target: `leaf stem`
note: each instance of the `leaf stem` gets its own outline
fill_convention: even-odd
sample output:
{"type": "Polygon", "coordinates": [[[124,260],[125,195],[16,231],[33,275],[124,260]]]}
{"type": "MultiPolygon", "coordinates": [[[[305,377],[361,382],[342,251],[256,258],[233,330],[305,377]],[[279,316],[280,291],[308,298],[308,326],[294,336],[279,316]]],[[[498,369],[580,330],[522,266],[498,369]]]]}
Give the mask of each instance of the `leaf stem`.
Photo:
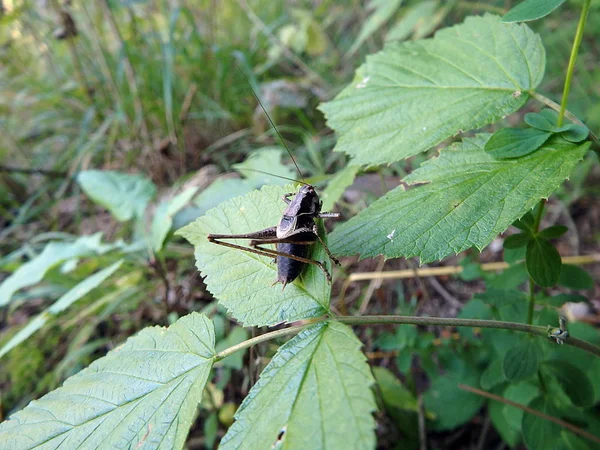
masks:
{"type": "MultiPolygon", "coordinates": [[[[407,324],[431,326],[490,328],[519,331],[539,336],[547,337],[547,331],[545,327],[521,323],[489,320],[431,317],[388,315],[373,315],[371,316],[345,316],[325,317],[308,321],[302,324],[264,334],[237,344],[220,352],[215,355],[215,361],[221,360],[240,350],[243,350],[257,344],[288,335],[296,334],[308,326],[329,321],[336,321],[349,325],[397,324],[407,324]]],[[[564,342],[564,344],[579,348],[596,356],[600,357],[600,347],[584,340],[569,336],[564,342]]]]}
{"type": "MultiPolygon", "coordinates": [[[[527,322],[528,324],[532,324],[535,304],[535,283],[532,277],[529,275],[529,300],[527,322]]],[[[533,226],[533,233],[534,237],[538,233],[543,213],[546,200],[542,199],[539,203],[533,226]]]]}
{"type": "Polygon", "coordinates": [[[584,0],[584,4],[581,13],[579,21],[577,26],[576,33],[572,48],[566,75],[565,81],[559,114],[557,122],[558,127],[562,126],[565,114],[567,102],[570,90],[576,59],[583,35],[584,29],[592,0],[584,0]]]}

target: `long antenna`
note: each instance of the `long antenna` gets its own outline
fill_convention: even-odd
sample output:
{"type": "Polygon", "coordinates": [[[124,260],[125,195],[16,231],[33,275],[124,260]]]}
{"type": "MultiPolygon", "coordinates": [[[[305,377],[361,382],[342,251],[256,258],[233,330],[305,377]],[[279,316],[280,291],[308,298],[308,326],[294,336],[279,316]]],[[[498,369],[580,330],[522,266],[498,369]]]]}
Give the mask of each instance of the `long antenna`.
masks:
{"type": "MultiPolygon", "coordinates": [[[[251,84],[244,73],[238,65],[234,64],[235,66],[240,72],[243,75],[246,82],[250,88],[254,96],[258,102],[268,119],[271,125],[275,131],[279,138],[281,142],[287,151],[291,159],[299,174],[302,179],[304,184],[308,184],[303,180],[305,180],[294,157],[292,153],[286,144],[282,136],[268,113],[260,99],[254,90],[251,84]]],[[[297,181],[296,179],[292,181],[297,181]]]]}
{"type": "Polygon", "coordinates": [[[254,172],[283,179],[296,182],[305,185],[309,185],[309,183],[288,177],[278,175],[268,172],[255,169],[245,168],[236,168],[235,170],[240,172],[244,172],[248,171],[250,172],[254,172]]]}

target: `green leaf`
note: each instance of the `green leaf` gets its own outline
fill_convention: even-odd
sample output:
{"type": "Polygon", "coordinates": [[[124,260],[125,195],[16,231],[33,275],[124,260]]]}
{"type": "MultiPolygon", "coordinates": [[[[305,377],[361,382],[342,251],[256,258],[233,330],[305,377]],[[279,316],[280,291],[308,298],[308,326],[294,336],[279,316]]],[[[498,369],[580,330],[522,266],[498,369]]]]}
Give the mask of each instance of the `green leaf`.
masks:
{"type": "Polygon", "coordinates": [[[371,414],[375,409],[375,403],[371,389],[373,378],[360,350],[361,344],[348,326],[334,322],[313,325],[282,346],[262,373],[258,381],[245,399],[235,415],[236,421],[229,429],[219,446],[222,450],[243,448],[254,449],[268,449],[274,444],[280,432],[284,430],[283,440],[286,448],[312,449],[325,448],[375,448],[374,420],[371,414]]]}
{"type": "Polygon", "coordinates": [[[543,131],[533,128],[518,129],[516,128],[503,128],[492,135],[485,145],[485,150],[496,159],[501,160],[519,158],[532,153],[539,149],[550,137],[552,133],[543,131]]]}
{"type": "Polygon", "coordinates": [[[279,147],[265,147],[253,151],[244,162],[231,166],[245,178],[219,178],[199,194],[194,200],[194,204],[198,206],[200,215],[226,201],[238,196],[244,195],[267,184],[284,186],[289,183],[289,179],[295,177],[295,173],[280,162],[284,151],[279,147]],[[270,173],[259,173],[254,170],[265,171],[266,168],[270,173]]]}
{"type": "Polygon", "coordinates": [[[432,0],[426,0],[418,3],[408,9],[386,35],[386,41],[402,41],[409,37],[420,23],[430,22],[439,4],[438,1],[432,0]]]}
{"type": "Polygon", "coordinates": [[[504,241],[503,247],[506,249],[515,249],[525,247],[532,238],[531,235],[524,233],[520,233],[508,236],[507,236],[504,241]]]}
{"type": "Polygon", "coordinates": [[[547,198],[559,186],[581,159],[589,147],[588,143],[578,146],[558,138],[550,139],[540,151],[516,160],[497,161],[483,150],[488,135],[477,135],[440,152],[440,156],[426,162],[403,181],[410,183],[428,183],[414,187],[407,191],[401,186],[388,193],[350,220],[336,227],[330,238],[330,247],[334,254],[349,255],[360,253],[361,258],[372,257],[382,254],[389,258],[419,256],[422,263],[440,259],[452,253],[458,253],[474,246],[481,250],[518,218],[522,216],[543,198],[547,198]]]}
{"type": "Polygon", "coordinates": [[[524,1],[515,6],[504,15],[502,19],[503,22],[523,22],[536,20],[545,17],[565,2],[567,0],[524,0],[524,1]]]}
{"type": "Polygon", "coordinates": [[[14,293],[21,289],[35,284],[41,281],[46,273],[52,268],[65,261],[96,254],[102,254],[118,246],[118,244],[113,245],[101,243],[102,233],[98,233],[88,236],[82,236],[72,242],[51,242],[46,245],[41,253],[20,267],[0,284],[0,307],[8,304],[14,293]]]}
{"type": "Polygon", "coordinates": [[[573,124],[571,124],[561,128],[565,128],[567,129],[560,134],[565,139],[571,142],[577,143],[582,141],[586,139],[589,135],[589,131],[586,127],[573,124]]]}
{"type": "Polygon", "coordinates": [[[335,205],[335,203],[341,199],[344,192],[353,182],[360,167],[356,166],[348,165],[334,176],[328,184],[320,197],[323,202],[322,211],[330,211],[335,205]]]}
{"type": "Polygon", "coordinates": [[[147,204],[154,196],[156,192],[156,187],[152,181],[139,174],[129,174],[112,171],[89,170],[80,172],[77,176],[77,181],[85,193],[91,200],[107,209],[117,220],[122,222],[142,217],[147,204]]]}
{"type": "Polygon", "coordinates": [[[554,361],[542,363],[543,372],[555,377],[573,404],[579,407],[588,407],[593,405],[595,401],[595,389],[589,377],[582,370],[571,364],[565,361],[554,361]]]}
{"type": "Polygon", "coordinates": [[[506,381],[503,369],[503,360],[499,358],[496,358],[489,364],[482,374],[480,381],[481,387],[486,390],[488,390],[506,381]]]}
{"type": "Polygon", "coordinates": [[[532,339],[525,337],[515,346],[508,351],[504,357],[503,366],[504,374],[509,381],[518,381],[530,377],[537,371],[538,365],[538,356],[539,350],[537,345],[532,339]]]}
{"type": "MultiPolygon", "coordinates": [[[[558,443],[560,437],[561,427],[553,422],[535,415],[528,413],[523,414],[522,426],[523,438],[527,448],[534,449],[555,449],[558,443]]],[[[533,409],[550,416],[555,417],[561,417],[561,411],[554,407],[549,399],[542,397],[538,397],[531,402],[528,406],[533,409]]]]}
{"type": "Polygon", "coordinates": [[[463,370],[459,370],[449,371],[433,380],[429,389],[424,395],[424,403],[428,410],[430,410],[436,415],[436,419],[433,424],[433,429],[439,431],[452,429],[467,422],[477,413],[484,403],[485,398],[459,388],[458,385],[461,384],[477,387],[480,374],[475,368],[470,367],[463,370]],[[453,406],[460,405],[459,408],[453,406]]]}
{"type": "Polygon", "coordinates": [[[118,261],[105,269],[99,271],[83,280],[63,295],[51,306],[35,317],[24,327],[11,338],[0,350],[0,357],[4,356],[8,352],[21,343],[41,328],[47,322],[49,318],[68,308],[74,303],[86,295],[92,290],[98,286],[121,266],[123,260],[118,261]]]}
{"type": "Polygon", "coordinates": [[[371,0],[367,8],[373,11],[364,22],[357,38],[352,45],[347,54],[349,56],[355,53],[361,46],[373,33],[381,28],[392,16],[397,10],[402,2],[402,0],[371,0]]]}
{"type": "Polygon", "coordinates": [[[502,413],[504,404],[496,401],[492,401],[488,403],[488,410],[489,416],[494,427],[499,434],[503,441],[507,443],[512,448],[516,447],[520,440],[520,432],[517,431],[507,423],[506,419],[502,413]]]}
{"type": "Polygon", "coordinates": [[[389,370],[383,367],[373,367],[373,374],[379,388],[383,402],[387,408],[396,408],[416,412],[419,410],[417,401],[413,394],[408,389],[402,385],[401,381],[389,370]]]}
{"type": "Polygon", "coordinates": [[[526,265],[529,274],[538,285],[542,287],[553,287],[558,281],[560,276],[562,263],[560,255],[554,246],[548,240],[537,238],[528,243],[526,257],[526,265]]]}
{"type": "Polygon", "coordinates": [[[160,203],[154,214],[151,227],[151,246],[155,252],[159,252],[163,249],[164,242],[173,225],[173,217],[185,206],[189,203],[197,191],[198,187],[192,187],[185,190],[171,199],[160,203]]]}
{"type": "Polygon", "coordinates": [[[556,131],[556,121],[557,117],[553,120],[547,116],[549,114],[533,113],[527,113],[524,118],[525,122],[534,128],[544,131],[552,132],[556,131]]]}
{"type": "MultiPolygon", "coordinates": [[[[281,198],[283,194],[295,191],[294,187],[265,186],[259,191],[254,191],[245,196],[233,199],[220,205],[177,232],[184,237],[195,247],[196,265],[205,277],[208,289],[231,314],[237,320],[248,325],[263,326],[320,316],[328,311],[331,287],[322,271],[316,266],[308,265],[300,277],[283,290],[273,285],[277,278],[277,267],[272,258],[225,247],[207,241],[207,234],[236,234],[253,232],[278,225],[286,205],[281,198]]],[[[331,274],[331,264],[321,245],[313,245],[309,257],[323,262],[331,274]]],[[[236,240],[241,245],[246,241],[236,240]]]]}
{"type": "Polygon", "coordinates": [[[17,449],[34,448],[54,449],[63,448],[138,448],[145,447],[170,449],[183,447],[210,371],[214,355],[214,336],[211,322],[204,315],[193,313],[177,321],[167,329],[160,327],[147,328],[84,370],[68,379],[61,388],[51,392],[0,424],[0,440],[5,448],[17,449]]]}
{"type": "MultiPolygon", "coordinates": [[[[513,402],[525,405],[538,396],[540,392],[537,384],[527,381],[520,381],[522,382],[512,383],[505,389],[502,396],[506,399],[513,402]]],[[[516,431],[521,432],[522,419],[524,412],[523,410],[508,404],[503,404],[502,413],[507,423],[516,431]]]]}
{"type": "Polygon", "coordinates": [[[531,211],[529,211],[519,219],[515,221],[512,225],[517,228],[523,231],[533,231],[534,227],[535,219],[531,211]]]}
{"type": "Polygon", "coordinates": [[[549,240],[558,238],[564,234],[568,231],[568,227],[560,225],[556,225],[543,229],[536,235],[540,238],[547,239],[549,240]]]}
{"type": "Polygon", "coordinates": [[[562,264],[560,276],[557,284],[566,287],[573,289],[592,289],[594,286],[594,280],[588,272],[578,266],[566,264],[562,264]]]}
{"type": "Polygon", "coordinates": [[[529,98],[528,92],[539,84],[544,73],[545,55],[540,38],[525,26],[502,24],[496,16],[487,15],[483,17],[468,17],[463,24],[438,31],[433,39],[410,42],[387,44],[381,52],[368,57],[366,62],[359,68],[351,85],[347,87],[332,101],[319,106],[327,118],[329,126],[337,132],[339,138],[335,149],[353,156],[353,164],[368,165],[391,163],[424,151],[463,130],[478,128],[493,122],[519,109],[529,98]]]}

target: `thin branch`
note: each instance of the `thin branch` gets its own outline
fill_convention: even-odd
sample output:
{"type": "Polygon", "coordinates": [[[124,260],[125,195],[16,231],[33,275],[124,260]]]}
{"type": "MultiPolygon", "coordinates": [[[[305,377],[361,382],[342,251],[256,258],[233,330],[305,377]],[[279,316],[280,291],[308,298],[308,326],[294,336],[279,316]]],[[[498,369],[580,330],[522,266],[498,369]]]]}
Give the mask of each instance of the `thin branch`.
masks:
{"type": "MultiPolygon", "coordinates": [[[[443,276],[460,274],[465,269],[461,266],[447,266],[443,267],[430,267],[392,271],[378,272],[368,272],[354,273],[349,276],[344,284],[359,281],[365,281],[375,279],[402,279],[411,278],[417,275],[422,277],[443,276]]],[[[580,265],[600,263],[600,254],[593,254],[591,255],[568,256],[562,257],[562,264],[580,265]]],[[[494,262],[492,263],[485,263],[480,265],[481,271],[497,271],[506,269],[510,267],[508,263],[504,262],[494,262]]]]}
{"type": "Polygon", "coordinates": [[[600,443],[600,438],[590,433],[563,420],[551,416],[521,404],[512,401],[497,395],[463,384],[459,384],[458,387],[463,390],[503,403],[509,405],[548,421],[552,422],[578,435],[593,441],[593,442],[600,443]]]}
{"type": "MultiPolygon", "coordinates": [[[[490,320],[430,317],[412,316],[384,315],[374,315],[372,316],[346,316],[324,317],[305,321],[303,324],[275,331],[250,339],[221,351],[215,355],[215,360],[219,361],[236,352],[273,339],[297,333],[308,326],[329,321],[335,321],[349,325],[397,324],[408,324],[428,326],[463,327],[502,329],[523,332],[547,338],[547,327],[537,326],[521,323],[490,320]]],[[[562,342],[566,345],[576,347],[600,357],[600,347],[586,341],[570,336],[562,342]]]]}

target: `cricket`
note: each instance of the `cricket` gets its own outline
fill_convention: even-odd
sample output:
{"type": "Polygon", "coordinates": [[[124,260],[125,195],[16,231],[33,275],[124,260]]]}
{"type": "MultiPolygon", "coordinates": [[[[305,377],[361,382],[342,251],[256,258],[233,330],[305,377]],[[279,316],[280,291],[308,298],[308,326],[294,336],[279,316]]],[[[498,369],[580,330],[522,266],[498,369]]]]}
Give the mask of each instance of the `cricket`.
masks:
{"type": "Polygon", "coordinates": [[[274,258],[277,264],[277,279],[272,285],[280,283],[285,287],[299,277],[307,264],[318,266],[323,271],[329,283],[333,280],[323,262],[308,258],[310,246],[318,244],[322,246],[331,260],[336,264],[340,265],[339,261],[331,253],[325,242],[318,233],[317,219],[338,218],[340,213],[322,212],[322,202],[313,186],[305,182],[299,166],[260,99],[248,81],[246,80],[255,97],[290,157],[302,181],[289,179],[302,185],[297,193],[287,193],[281,198],[287,205],[280,220],[278,225],[261,230],[244,234],[229,235],[225,234],[211,234],[207,236],[209,242],[231,248],[274,258]],[[239,239],[250,240],[247,246],[223,241],[239,239]],[[276,250],[264,247],[269,244],[276,244],[276,250]]]}

